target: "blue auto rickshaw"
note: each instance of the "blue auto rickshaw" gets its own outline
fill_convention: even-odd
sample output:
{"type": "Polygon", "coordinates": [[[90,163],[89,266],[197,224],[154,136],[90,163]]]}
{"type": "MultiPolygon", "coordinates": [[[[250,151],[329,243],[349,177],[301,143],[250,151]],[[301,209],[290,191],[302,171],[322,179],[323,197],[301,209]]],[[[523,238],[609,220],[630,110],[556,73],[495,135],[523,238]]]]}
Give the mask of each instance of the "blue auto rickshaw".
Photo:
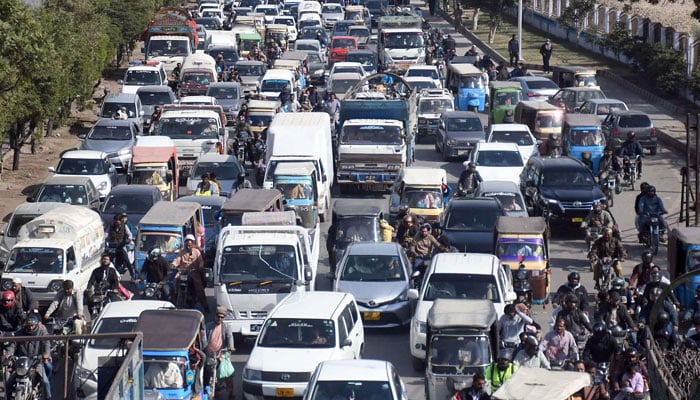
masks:
{"type": "Polygon", "coordinates": [[[144,371],[143,382],[144,390],[157,390],[165,399],[192,399],[196,398],[206,400],[212,398],[212,389],[208,382],[203,382],[203,376],[204,360],[200,359],[199,354],[206,351],[207,339],[205,335],[204,317],[202,313],[196,310],[186,309],[178,310],[146,310],[142,312],[135,326],[134,331],[143,333],[143,351],[144,371]],[[196,393],[195,387],[203,389],[201,393],[196,393]]]}
{"type": "Polygon", "coordinates": [[[220,219],[221,211],[223,205],[228,198],[220,196],[185,196],[179,198],[176,202],[190,202],[200,204],[202,209],[203,219],[205,248],[209,250],[205,254],[206,266],[213,266],[218,233],[218,220],[220,219]]]}
{"type": "Polygon", "coordinates": [[[318,183],[316,175],[316,170],[312,162],[286,162],[278,164],[275,170],[273,181],[273,187],[281,192],[284,197],[284,205],[286,210],[294,211],[302,226],[308,229],[312,229],[316,228],[319,222],[318,207],[318,183]]]}
{"type": "Polygon", "coordinates": [[[464,57],[454,57],[448,64],[446,81],[449,89],[453,93],[457,110],[466,111],[476,111],[483,112],[486,104],[486,84],[482,71],[470,62],[461,59],[464,57]]]}
{"type": "MultiPolygon", "coordinates": [[[[668,236],[669,242],[667,255],[668,259],[668,267],[669,277],[671,281],[684,274],[700,269],[700,227],[682,227],[673,229],[668,236]]],[[[681,304],[682,308],[687,308],[695,296],[695,292],[700,283],[700,276],[694,276],[693,278],[675,288],[675,295],[681,304]]]]}
{"type": "Polygon", "coordinates": [[[589,153],[593,168],[592,171],[597,174],[599,163],[602,157],[606,143],[600,124],[600,120],[595,115],[587,114],[566,114],[562,128],[562,132],[563,154],[576,159],[583,160],[583,153],[589,153]]]}

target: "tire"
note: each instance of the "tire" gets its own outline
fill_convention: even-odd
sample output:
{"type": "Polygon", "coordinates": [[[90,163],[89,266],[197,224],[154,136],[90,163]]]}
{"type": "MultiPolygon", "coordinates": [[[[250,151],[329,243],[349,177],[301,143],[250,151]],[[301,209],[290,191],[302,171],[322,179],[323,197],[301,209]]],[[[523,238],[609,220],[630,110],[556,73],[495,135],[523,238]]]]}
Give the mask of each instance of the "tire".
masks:
{"type": "Polygon", "coordinates": [[[653,255],[657,255],[659,246],[659,233],[658,230],[655,234],[650,234],[650,240],[651,248],[653,255]]]}
{"type": "Polygon", "coordinates": [[[652,155],[652,156],[657,154],[658,148],[656,147],[650,149],[650,155],[652,155]]]}
{"type": "Polygon", "coordinates": [[[422,360],[418,358],[414,357],[412,357],[412,366],[414,370],[415,371],[420,372],[425,370],[425,362],[422,360]]]}
{"type": "Polygon", "coordinates": [[[442,154],[442,159],[444,162],[448,162],[450,161],[450,157],[448,156],[446,151],[445,150],[443,145],[443,150],[441,156],[442,154]]]}

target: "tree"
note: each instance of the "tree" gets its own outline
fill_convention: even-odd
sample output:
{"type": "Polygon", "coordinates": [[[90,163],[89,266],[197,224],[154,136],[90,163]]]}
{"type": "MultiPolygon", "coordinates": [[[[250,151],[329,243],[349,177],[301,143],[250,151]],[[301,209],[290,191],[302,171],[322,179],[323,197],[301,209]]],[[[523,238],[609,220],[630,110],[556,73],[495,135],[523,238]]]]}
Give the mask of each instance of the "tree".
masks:
{"type": "Polygon", "coordinates": [[[634,42],[634,38],[623,22],[616,22],[612,31],[603,35],[601,39],[603,49],[612,51],[618,61],[621,61],[620,57],[634,42]]]}
{"type": "MultiPolygon", "coordinates": [[[[474,8],[476,11],[474,18],[477,19],[479,11],[484,11],[488,13],[490,19],[489,24],[489,28],[488,43],[494,43],[495,35],[503,20],[503,15],[505,14],[506,10],[515,6],[517,0],[461,0],[464,8],[474,8]]],[[[474,25],[474,29],[476,29],[476,22],[474,25]]]]}
{"type": "MultiPolygon", "coordinates": [[[[571,0],[569,6],[564,9],[558,20],[561,24],[568,28],[575,30],[577,45],[581,34],[584,31],[585,23],[588,13],[593,11],[594,5],[596,4],[595,0],[571,0]]],[[[567,31],[567,40],[568,38],[568,29],[567,31]]]]}

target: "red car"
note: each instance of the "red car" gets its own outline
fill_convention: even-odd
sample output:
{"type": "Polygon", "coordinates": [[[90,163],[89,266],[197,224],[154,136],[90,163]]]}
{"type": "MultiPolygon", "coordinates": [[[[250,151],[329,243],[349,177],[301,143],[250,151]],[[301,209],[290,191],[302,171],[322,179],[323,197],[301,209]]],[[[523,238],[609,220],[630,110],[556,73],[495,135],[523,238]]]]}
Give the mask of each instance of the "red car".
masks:
{"type": "Polygon", "coordinates": [[[331,40],[329,51],[329,62],[331,65],[335,62],[341,62],[346,61],[347,54],[349,51],[358,50],[358,44],[356,38],[352,36],[334,36],[331,40]]]}

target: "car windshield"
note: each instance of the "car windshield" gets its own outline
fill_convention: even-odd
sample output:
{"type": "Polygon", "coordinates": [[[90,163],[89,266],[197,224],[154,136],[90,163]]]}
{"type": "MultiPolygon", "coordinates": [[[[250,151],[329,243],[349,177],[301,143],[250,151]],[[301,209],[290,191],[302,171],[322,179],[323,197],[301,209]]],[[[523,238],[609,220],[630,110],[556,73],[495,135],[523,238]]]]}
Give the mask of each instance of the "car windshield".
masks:
{"type": "Polygon", "coordinates": [[[150,40],[148,43],[148,57],[167,57],[188,55],[189,41],[185,36],[184,39],[178,40],[150,40]]]}
{"type": "Polygon", "coordinates": [[[129,118],[137,118],[136,107],[134,103],[105,102],[103,104],[100,116],[102,118],[111,119],[116,115],[118,110],[125,107],[129,118]]]}
{"type": "Polygon", "coordinates": [[[185,387],[185,374],[188,370],[187,359],[183,357],[165,356],[167,357],[143,356],[144,362],[143,368],[144,374],[144,380],[143,385],[144,389],[177,389],[185,387]]]}
{"type": "Polygon", "coordinates": [[[369,241],[376,242],[379,238],[378,232],[379,230],[376,218],[372,217],[350,217],[346,218],[339,218],[338,220],[336,232],[336,242],[345,243],[354,242],[369,241]]]}
{"type": "Polygon", "coordinates": [[[560,89],[553,81],[546,79],[548,80],[534,80],[522,81],[520,82],[528,88],[533,90],[552,89],[560,89]]]}
{"type": "Polygon", "coordinates": [[[105,160],[99,159],[87,159],[83,158],[79,159],[69,158],[64,158],[59,161],[56,171],[58,174],[69,175],[103,175],[108,173],[105,167],[105,160]]]}
{"type": "Polygon", "coordinates": [[[255,10],[256,13],[262,13],[266,15],[267,16],[273,16],[278,15],[277,8],[275,7],[257,7],[255,10]]]}
{"type": "Polygon", "coordinates": [[[435,69],[414,68],[412,69],[408,69],[405,75],[407,77],[428,77],[432,79],[439,79],[439,75],[435,69]]]}
{"type": "Polygon", "coordinates": [[[534,144],[533,138],[527,131],[517,130],[510,131],[502,130],[496,130],[491,133],[490,142],[514,143],[520,146],[530,146],[534,144]]]}
{"type": "Polygon", "coordinates": [[[333,74],[340,73],[356,73],[361,74],[362,70],[361,66],[355,65],[335,65],[332,71],[333,74]]]}
{"type": "Polygon", "coordinates": [[[148,212],[153,204],[152,197],[149,192],[149,194],[145,196],[135,196],[134,194],[122,195],[111,195],[107,197],[103,211],[104,213],[113,214],[122,213],[133,214],[131,213],[140,214],[144,214],[148,212]]]}
{"type": "Polygon", "coordinates": [[[497,248],[498,257],[503,260],[519,260],[521,259],[527,261],[542,260],[544,257],[544,249],[540,239],[537,243],[534,238],[527,241],[521,240],[509,240],[500,239],[497,248]]]}
{"type": "Polygon", "coordinates": [[[590,171],[586,169],[566,170],[559,169],[557,170],[548,170],[542,177],[542,186],[560,187],[563,186],[573,186],[590,187],[594,185],[594,180],[590,171]]]}
{"type": "Polygon", "coordinates": [[[367,381],[348,380],[336,381],[318,380],[314,388],[310,400],[327,400],[350,399],[390,400],[394,399],[390,385],[388,381],[379,381],[375,380],[367,381]]]}
{"type": "Polygon", "coordinates": [[[495,277],[492,275],[486,275],[463,273],[456,274],[436,273],[431,275],[425,288],[423,300],[428,301],[433,301],[438,298],[453,298],[477,300],[487,299],[495,303],[501,302],[495,277]]]}
{"type": "MultiPolygon", "coordinates": [[[[222,26],[219,20],[215,18],[198,18],[196,21],[197,25],[205,27],[206,29],[213,30],[219,30],[223,27],[222,26]]],[[[239,15],[241,14],[236,14],[239,15]]]]}
{"type": "Polygon", "coordinates": [[[447,118],[447,131],[479,131],[483,129],[482,125],[479,118],[447,118]]]}
{"type": "Polygon", "coordinates": [[[606,143],[601,130],[598,128],[596,129],[572,129],[570,133],[571,137],[571,144],[574,146],[602,146],[606,143]]]}
{"type": "Polygon", "coordinates": [[[366,28],[352,28],[348,30],[348,35],[357,38],[367,38],[371,35],[370,34],[369,30],[366,28]]]}
{"type": "Polygon", "coordinates": [[[423,80],[419,81],[408,81],[408,83],[411,89],[417,93],[420,93],[421,90],[426,89],[433,89],[437,88],[435,81],[431,80],[423,80]]]}
{"type": "Polygon", "coordinates": [[[301,20],[299,23],[300,28],[303,28],[313,26],[320,26],[321,24],[319,20],[313,19],[304,19],[306,20],[301,20]]]}
{"type": "Polygon", "coordinates": [[[288,281],[298,279],[297,268],[298,263],[294,247],[290,245],[233,245],[223,247],[220,270],[223,281],[288,281]]]}
{"type": "Polygon", "coordinates": [[[475,89],[473,88],[484,89],[484,82],[481,76],[475,76],[472,75],[468,76],[462,76],[460,79],[460,88],[466,88],[475,89]]]}
{"type": "Polygon", "coordinates": [[[419,105],[419,113],[428,114],[439,114],[445,111],[453,111],[453,105],[451,100],[445,99],[421,99],[419,105]]]}
{"type": "Polygon", "coordinates": [[[179,252],[182,247],[181,235],[158,232],[146,232],[142,230],[139,232],[136,245],[136,251],[143,252],[149,252],[156,247],[160,249],[162,254],[171,254],[179,252]]]}
{"type": "Polygon", "coordinates": [[[396,126],[364,125],[345,125],[342,129],[341,143],[348,144],[377,144],[400,145],[402,142],[402,132],[400,127],[396,126]]]}
{"type": "Polygon", "coordinates": [[[236,70],[238,71],[240,76],[260,76],[264,75],[266,71],[266,67],[262,64],[236,64],[236,70]]]}
{"type": "Polygon", "coordinates": [[[331,3],[329,4],[324,4],[322,8],[322,14],[327,13],[342,13],[343,11],[342,7],[338,4],[331,3]]]}
{"type": "Polygon", "coordinates": [[[585,107],[586,111],[587,109],[589,114],[595,108],[597,115],[607,115],[614,111],[618,111],[627,110],[627,105],[621,102],[619,103],[612,103],[598,104],[597,108],[593,107],[585,107]]]}
{"type": "Polygon", "coordinates": [[[5,236],[13,238],[17,237],[19,229],[33,219],[41,215],[39,214],[14,214],[5,232],[5,236]]]}
{"type": "Polygon", "coordinates": [[[240,165],[235,162],[198,162],[196,165],[192,174],[193,177],[199,177],[206,173],[215,173],[218,180],[235,180],[241,171],[240,165]]]}
{"type": "Polygon", "coordinates": [[[351,255],[346,259],[346,263],[342,268],[342,272],[339,279],[342,281],[357,281],[370,282],[399,281],[404,280],[405,275],[398,256],[382,255],[383,256],[365,255],[351,255]]]}
{"type": "Polygon", "coordinates": [[[124,82],[125,85],[137,85],[141,86],[148,85],[160,85],[160,75],[158,71],[131,70],[127,70],[124,82]]]}
{"type": "MultiPolygon", "coordinates": [[[[309,52],[308,54],[308,58],[309,64],[315,64],[313,63],[321,64],[322,62],[320,56],[315,52],[309,52]]],[[[322,65],[321,68],[323,67],[322,65]]]]}
{"type": "Polygon", "coordinates": [[[403,49],[414,48],[418,49],[424,47],[424,42],[423,38],[422,33],[405,32],[399,33],[385,33],[384,38],[385,48],[392,49],[403,49]]]}
{"type": "Polygon", "coordinates": [[[173,100],[169,92],[151,92],[139,90],[138,95],[141,101],[142,105],[148,106],[153,105],[157,105],[172,104],[173,100]]]}
{"type": "Polygon", "coordinates": [[[514,193],[502,192],[489,192],[485,193],[482,193],[482,197],[496,198],[500,202],[505,212],[520,211],[525,210],[522,200],[522,198],[514,193]]]}
{"type": "Polygon", "coordinates": [[[454,374],[461,373],[465,367],[478,367],[489,363],[491,356],[488,336],[481,336],[437,335],[432,337],[430,347],[431,351],[430,358],[430,368],[433,373],[442,374],[454,374]]]}
{"type": "Polygon", "coordinates": [[[213,78],[212,74],[207,72],[184,72],[181,78],[182,84],[187,85],[208,85],[212,82],[213,78]]]}
{"type": "Polygon", "coordinates": [[[260,90],[263,92],[280,92],[287,86],[291,84],[288,80],[280,79],[281,80],[273,79],[265,79],[262,83],[260,90]]]}
{"type": "Polygon", "coordinates": [[[249,115],[248,118],[250,127],[251,126],[266,127],[267,125],[268,127],[271,122],[273,117],[270,115],[249,115]]]}
{"type": "Polygon", "coordinates": [[[308,51],[315,52],[319,51],[319,47],[316,44],[312,43],[307,43],[301,42],[303,43],[296,43],[294,48],[298,51],[308,51]]]}
{"type": "Polygon", "coordinates": [[[60,202],[75,205],[87,205],[87,199],[85,187],[81,185],[45,185],[38,198],[37,202],[60,202]]]}
{"type": "Polygon", "coordinates": [[[486,151],[479,151],[476,161],[476,165],[479,167],[519,167],[524,165],[520,152],[516,151],[502,150],[504,151],[492,150],[486,151]]]}
{"type": "Polygon", "coordinates": [[[262,347],[293,348],[335,348],[335,326],[333,320],[317,319],[275,318],[268,318],[265,322],[260,334],[257,345],[262,347]]]}
{"type": "Polygon", "coordinates": [[[522,91],[512,92],[511,91],[505,92],[501,91],[496,94],[494,102],[496,106],[515,106],[522,98],[522,91]]]}
{"type": "Polygon", "coordinates": [[[359,81],[359,79],[334,79],[331,81],[332,87],[332,92],[338,94],[345,93],[349,89],[355,86],[359,81]]]}
{"type": "Polygon", "coordinates": [[[562,114],[558,112],[557,113],[547,114],[537,114],[535,125],[536,129],[541,128],[561,128],[562,124],[562,114]]]}
{"type": "Polygon", "coordinates": [[[223,60],[228,64],[234,63],[237,62],[239,57],[237,52],[233,50],[227,50],[229,49],[224,50],[220,49],[214,49],[209,51],[209,55],[214,58],[216,58],[220,53],[223,57],[223,60]]]}
{"type": "Polygon", "coordinates": [[[168,136],[173,139],[190,139],[194,140],[211,138],[212,139],[218,138],[219,133],[217,121],[212,118],[188,117],[177,117],[173,118],[160,118],[160,135],[168,136]]]}
{"type": "Polygon", "coordinates": [[[502,211],[495,207],[465,208],[457,207],[450,209],[445,217],[445,229],[451,230],[462,231],[479,232],[492,231],[498,217],[502,215],[502,211]]]}
{"type": "MultiPolygon", "coordinates": [[[[93,333],[98,334],[125,333],[131,332],[136,324],[138,317],[107,317],[99,319],[93,333]]],[[[100,349],[111,349],[116,347],[121,340],[117,338],[100,338],[98,339],[94,339],[89,342],[89,347],[100,349]]]]}
{"type": "Polygon", "coordinates": [[[439,190],[423,189],[409,189],[404,191],[401,201],[402,205],[406,205],[410,208],[427,209],[441,209],[443,206],[443,198],[442,194],[439,190]]]}
{"type": "Polygon", "coordinates": [[[129,126],[119,125],[121,126],[112,126],[96,125],[88,135],[86,139],[93,140],[129,140],[133,139],[131,130],[129,126]]]}
{"type": "Polygon", "coordinates": [[[633,114],[631,115],[624,115],[620,116],[618,124],[619,128],[635,128],[650,127],[652,124],[650,119],[647,115],[643,114],[633,114]]]}
{"type": "Polygon", "coordinates": [[[211,86],[208,90],[206,95],[214,97],[217,99],[240,99],[238,88],[235,86],[211,86]]]}
{"type": "Polygon", "coordinates": [[[290,26],[294,26],[295,24],[293,19],[291,18],[274,18],[273,23],[276,24],[282,24],[290,26]]]}
{"type": "Polygon", "coordinates": [[[356,47],[356,41],[352,39],[340,38],[338,39],[333,39],[332,42],[331,47],[335,49],[355,49],[356,47]]]}
{"type": "Polygon", "coordinates": [[[350,62],[357,62],[364,66],[367,66],[374,67],[375,63],[375,60],[373,56],[368,54],[348,54],[347,57],[347,61],[350,62]]]}
{"type": "Polygon", "coordinates": [[[13,273],[54,274],[63,274],[63,250],[54,248],[42,247],[19,247],[13,249],[8,260],[5,270],[6,273],[13,273]]]}

